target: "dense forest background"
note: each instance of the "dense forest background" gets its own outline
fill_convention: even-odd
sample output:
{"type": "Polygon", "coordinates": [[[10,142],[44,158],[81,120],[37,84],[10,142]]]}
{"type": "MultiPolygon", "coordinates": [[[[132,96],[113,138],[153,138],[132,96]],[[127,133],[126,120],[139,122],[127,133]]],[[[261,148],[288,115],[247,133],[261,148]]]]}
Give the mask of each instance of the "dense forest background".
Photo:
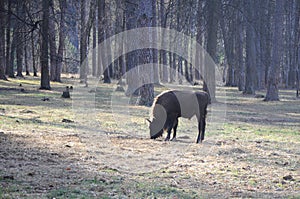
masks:
{"type": "MultiPolygon", "coordinates": [[[[300,62],[300,0],[0,0],[0,198],[300,198],[300,100],[299,96],[300,62]],[[196,144],[199,127],[197,117],[187,119],[181,118],[172,127],[178,124],[176,140],[165,142],[165,134],[155,140],[151,139],[149,125],[146,118],[160,120],[153,114],[153,98],[168,89],[189,90],[203,89],[209,92],[212,102],[207,108],[205,139],[201,144],[196,144]],[[203,47],[197,49],[197,43],[203,47]]],[[[179,111],[189,112],[189,106],[182,106],[179,111]]],[[[158,106],[157,110],[168,116],[165,110],[158,106]]],[[[171,112],[172,117],[182,115],[171,112]]],[[[175,103],[168,103],[172,108],[175,103]]]]}
{"type": "MultiPolygon", "coordinates": [[[[0,79],[20,77],[24,75],[41,75],[41,89],[51,89],[50,81],[61,82],[61,73],[80,73],[81,83],[87,83],[89,76],[102,77],[105,83],[110,83],[112,79],[119,79],[127,71],[140,64],[155,63],[166,65],[175,70],[167,70],[163,67],[153,69],[151,73],[155,83],[180,81],[172,71],[176,71],[184,76],[187,81],[193,84],[201,79],[202,74],[186,60],[174,53],[163,50],[151,49],[144,49],[125,54],[107,66],[102,61],[101,52],[88,50],[94,49],[108,38],[123,31],[141,27],[154,27],[158,26],[176,30],[193,38],[203,46],[223,72],[223,80],[226,86],[236,87],[245,94],[255,94],[255,91],[266,89],[265,100],[279,100],[278,93],[279,88],[295,89],[298,97],[300,70],[300,19],[300,0],[294,0],[287,1],[281,0],[184,0],[147,0],[143,1],[135,0],[113,0],[109,1],[101,0],[40,0],[36,1],[24,0],[0,0],[0,79]],[[92,56],[90,63],[84,62],[88,56],[92,56]]],[[[145,85],[145,89],[152,92],[139,92],[146,93],[144,103],[147,104],[147,98],[153,98],[153,84],[145,85]]],[[[124,48],[124,41],[119,41],[111,44],[111,53],[116,48],[124,48]]],[[[181,45],[191,45],[185,42],[181,45]]]]}

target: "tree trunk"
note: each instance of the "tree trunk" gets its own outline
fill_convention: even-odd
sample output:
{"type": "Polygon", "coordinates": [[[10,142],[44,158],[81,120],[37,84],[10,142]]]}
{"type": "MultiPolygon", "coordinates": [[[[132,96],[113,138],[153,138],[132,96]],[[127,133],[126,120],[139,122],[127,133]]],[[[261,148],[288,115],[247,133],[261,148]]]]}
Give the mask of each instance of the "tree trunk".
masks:
{"type": "Polygon", "coordinates": [[[80,82],[82,83],[86,83],[87,79],[87,58],[87,37],[85,32],[86,28],[86,22],[85,24],[86,16],[86,2],[85,0],[81,0],[81,6],[80,19],[81,23],[80,30],[80,82]]]}
{"type": "Polygon", "coordinates": [[[283,12],[284,0],[276,0],[275,3],[275,12],[273,18],[274,22],[273,29],[273,33],[272,44],[273,42],[272,58],[270,72],[268,80],[267,91],[266,98],[265,96],[265,101],[278,101],[279,99],[278,90],[279,76],[281,57],[281,52],[283,32],[282,33],[283,21],[284,17],[283,12]]]}
{"type": "MultiPolygon", "coordinates": [[[[267,84],[269,74],[269,70],[271,65],[271,58],[272,44],[271,39],[272,41],[271,34],[272,31],[264,31],[265,35],[266,44],[265,45],[265,51],[264,56],[265,62],[264,60],[265,68],[264,77],[265,87],[267,84]]],[[[271,11],[273,8],[272,4],[274,3],[271,1],[269,1],[266,7],[268,7],[270,8],[266,16],[266,22],[265,29],[267,30],[271,30],[271,17],[272,19],[271,13],[272,13],[271,11]]]]}
{"type": "MultiPolygon", "coordinates": [[[[121,80],[121,79],[126,72],[125,60],[124,51],[124,34],[122,34],[122,36],[118,42],[117,40],[119,51],[123,53],[122,54],[118,59],[118,70],[117,79],[121,80]]],[[[118,0],[118,4],[117,11],[119,20],[117,22],[117,33],[121,33],[119,32],[125,31],[125,25],[126,23],[125,14],[123,10],[124,6],[124,2],[122,0],[118,0]]],[[[124,83],[120,81],[121,85],[122,84],[124,83]]]]}
{"type": "MultiPolygon", "coordinates": [[[[153,59],[152,57],[153,67],[153,83],[158,84],[160,84],[159,77],[158,57],[158,54],[159,52],[157,48],[157,44],[154,44],[153,46],[152,53],[153,59]]],[[[148,26],[155,27],[157,26],[157,22],[156,15],[157,17],[156,8],[156,1],[154,0],[152,2],[152,6],[151,8],[152,12],[152,16],[153,18],[149,20],[151,21],[148,26]]],[[[151,39],[155,40],[153,41],[157,40],[158,35],[157,34],[153,34],[151,39]]]]}
{"type": "Polygon", "coordinates": [[[225,50],[225,55],[227,62],[227,69],[226,86],[236,86],[235,81],[235,77],[234,72],[235,74],[234,57],[234,26],[233,19],[231,19],[227,20],[227,24],[226,25],[225,18],[228,13],[227,12],[222,14],[224,15],[221,17],[220,18],[220,24],[222,32],[225,50]]]}
{"type": "Polygon", "coordinates": [[[300,94],[300,70],[298,69],[297,68],[296,79],[296,97],[299,98],[300,94]]]}
{"type": "MultiPolygon", "coordinates": [[[[199,1],[197,16],[197,29],[196,38],[197,44],[199,44],[202,48],[202,36],[203,18],[203,2],[199,1]]],[[[201,69],[203,65],[203,61],[202,57],[203,53],[200,48],[197,47],[196,49],[195,60],[195,78],[196,80],[200,80],[203,75],[203,74],[200,73],[205,71],[201,71],[201,69]]]]}
{"type": "Polygon", "coordinates": [[[112,54],[112,49],[111,45],[108,45],[107,42],[106,37],[107,39],[110,35],[112,30],[110,28],[110,23],[109,25],[110,20],[106,18],[108,17],[105,11],[104,15],[105,21],[105,28],[104,41],[106,48],[104,53],[102,54],[106,57],[108,57],[107,63],[103,63],[104,70],[103,73],[103,83],[111,83],[111,79],[110,78],[112,74],[112,69],[113,64],[111,59],[110,59],[112,54]]]}
{"type": "MultiPolygon", "coordinates": [[[[11,37],[11,3],[12,5],[11,0],[7,0],[8,8],[7,7],[8,12],[6,20],[6,67],[5,74],[10,76],[14,76],[13,71],[11,75],[11,73],[10,68],[11,70],[10,63],[10,53],[11,37]]],[[[3,17],[0,18],[3,19],[3,17]]],[[[3,24],[2,22],[1,24],[3,24]]]]}
{"type": "MultiPolygon", "coordinates": [[[[217,13],[219,12],[219,0],[207,0],[208,17],[207,26],[207,51],[215,63],[217,61],[216,54],[217,41],[218,23],[218,17],[217,13]]],[[[206,83],[210,97],[211,101],[212,102],[216,101],[215,96],[216,83],[215,80],[215,66],[213,65],[205,64],[204,81],[205,79],[206,83]]]]}
{"type": "MultiPolygon", "coordinates": [[[[135,93],[136,90],[138,86],[137,77],[139,77],[138,70],[134,69],[135,66],[137,62],[137,55],[136,51],[134,51],[126,54],[126,82],[128,86],[127,85],[126,95],[129,96],[138,93],[135,93]]],[[[125,4],[125,8],[126,30],[130,30],[136,28],[137,26],[137,14],[136,12],[138,4],[137,1],[132,0],[130,1],[126,1],[125,4]]],[[[134,42],[132,41],[131,41],[126,38],[128,40],[125,42],[134,42]]]]}
{"type": "MultiPolygon", "coordinates": [[[[160,50],[160,55],[162,66],[163,64],[161,76],[161,81],[164,83],[168,82],[168,75],[167,58],[167,52],[164,50],[160,50]]],[[[160,3],[160,14],[161,26],[162,28],[166,28],[167,18],[166,20],[165,11],[165,0],[161,0],[160,3]]],[[[165,40],[164,41],[165,34],[165,30],[163,30],[162,33],[163,43],[165,40]]],[[[167,45],[168,44],[164,43],[163,46],[167,45]]]]}
{"type": "MultiPolygon", "coordinates": [[[[185,62],[184,62],[182,57],[178,56],[176,57],[178,57],[177,72],[177,78],[179,83],[182,84],[183,82],[183,78],[182,80],[183,74],[183,64],[185,64],[185,62]]],[[[188,70],[187,72],[187,78],[188,76],[188,70]]]]}
{"type": "Polygon", "coordinates": [[[292,32],[294,36],[293,41],[290,48],[292,55],[291,59],[291,64],[289,68],[288,79],[288,86],[290,87],[294,87],[296,82],[296,87],[298,86],[299,82],[298,83],[299,78],[297,73],[298,71],[298,65],[300,68],[300,64],[298,60],[300,60],[300,58],[298,53],[300,46],[299,48],[300,36],[300,1],[296,1],[295,4],[296,2],[295,8],[292,13],[294,14],[293,16],[295,17],[294,22],[294,29],[290,32],[292,32]]]}
{"type": "Polygon", "coordinates": [[[95,77],[97,73],[97,57],[96,59],[97,55],[96,51],[97,43],[97,30],[96,32],[97,28],[96,26],[97,22],[96,17],[95,17],[93,25],[93,40],[92,47],[93,45],[92,54],[92,76],[94,76],[95,77]]]}
{"type": "MultiPolygon", "coordinates": [[[[139,77],[141,82],[143,86],[140,89],[140,97],[138,103],[140,105],[151,106],[153,102],[154,98],[154,86],[153,82],[154,80],[153,73],[154,73],[153,69],[153,65],[152,63],[152,67],[148,67],[141,72],[139,77]]],[[[155,25],[156,24],[155,20],[156,16],[156,1],[154,0],[142,0],[144,1],[139,0],[138,3],[138,9],[136,13],[137,15],[137,27],[150,27],[155,25]]],[[[139,64],[146,64],[150,62],[153,62],[154,57],[153,54],[153,50],[149,49],[144,49],[146,50],[138,50],[137,53],[137,57],[139,61],[139,64]]],[[[156,35],[154,35],[149,32],[148,38],[145,38],[145,40],[153,40],[156,35]]]]}
{"type": "Polygon", "coordinates": [[[99,46],[104,40],[105,18],[105,0],[98,0],[97,7],[98,5],[98,52],[97,69],[97,77],[100,77],[103,73],[103,65],[101,56],[102,52],[100,51],[103,50],[99,48],[99,46]]]}
{"type": "Polygon", "coordinates": [[[263,78],[262,74],[263,74],[262,55],[262,47],[261,49],[262,41],[262,35],[260,34],[261,30],[261,27],[263,30],[261,31],[265,31],[265,28],[261,26],[263,18],[262,17],[262,12],[263,14],[265,8],[262,7],[262,2],[258,0],[256,0],[255,3],[255,9],[254,13],[255,19],[257,18],[258,20],[255,20],[254,24],[256,33],[255,37],[256,57],[256,72],[255,77],[256,75],[255,82],[255,90],[260,90],[264,88],[263,82],[263,78]]]}
{"type": "Polygon", "coordinates": [[[59,43],[57,57],[56,70],[55,72],[56,76],[54,80],[55,81],[57,82],[61,82],[61,76],[63,60],[64,55],[65,41],[66,36],[65,21],[65,11],[67,7],[67,3],[66,0],[61,0],[59,1],[60,11],[60,19],[59,38],[59,43]]]}
{"type": "MultiPolygon", "coordinates": [[[[51,9],[52,13],[51,11],[49,22],[49,37],[50,55],[50,80],[53,81],[55,80],[56,76],[56,71],[57,57],[56,50],[57,52],[56,45],[56,33],[55,20],[56,22],[55,14],[53,9],[51,9]]],[[[50,0],[50,8],[54,7],[54,5],[53,0],[50,0]]]]}
{"type": "MultiPolygon", "coordinates": [[[[64,45],[65,47],[64,41],[65,43],[65,18],[66,0],[63,0],[59,1],[60,12],[59,27],[59,31],[58,35],[59,37],[58,46],[58,50],[57,47],[56,36],[57,32],[56,31],[55,22],[56,18],[55,17],[55,13],[52,13],[49,26],[50,30],[50,36],[49,34],[50,40],[50,51],[51,77],[51,81],[60,82],[61,82],[61,75],[63,59],[64,45]]],[[[53,0],[50,1],[53,7],[53,0]]]]}
{"type": "Polygon", "coordinates": [[[8,77],[13,78],[15,78],[14,69],[15,58],[16,52],[16,47],[17,35],[16,31],[17,31],[16,25],[14,25],[13,31],[13,35],[11,44],[11,48],[9,62],[10,60],[9,66],[7,66],[7,71],[6,71],[8,75],[8,77]]]}
{"type": "Polygon", "coordinates": [[[110,78],[112,74],[112,70],[113,64],[111,58],[110,60],[112,53],[112,49],[111,45],[108,45],[107,42],[106,38],[108,38],[111,33],[109,32],[111,31],[109,27],[109,21],[110,20],[106,19],[107,15],[105,14],[105,28],[104,41],[106,48],[104,53],[103,54],[104,56],[108,58],[107,61],[107,63],[103,63],[104,70],[103,73],[103,83],[107,83],[109,84],[111,83],[111,79],[110,78]]]}
{"type": "MultiPolygon", "coordinates": [[[[177,70],[175,69],[180,68],[179,60],[178,59],[178,55],[174,53],[172,53],[172,66],[171,64],[172,72],[171,70],[172,76],[172,80],[171,84],[172,83],[176,81],[176,72],[177,70]]],[[[173,40],[172,44],[174,42],[173,40]]],[[[170,40],[172,40],[171,38],[170,40]]]]}
{"type": "Polygon", "coordinates": [[[255,84],[256,64],[256,56],[255,37],[255,33],[253,20],[254,14],[254,2],[252,1],[246,1],[246,5],[245,8],[247,11],[247,17],[246,36],[246,77],[245,88],[243,93],[246,94],[255,94],[255,84]]]}
{"type": "Polygon", "coordinates": [[[260,8],[260,21],[261,19],[260,26],[260,33],[259,31],[260,37],[260,61],[261,59],[260,67],[258,72],[260,84],[260,88],[262,89],[265,88],[266,84],[265,78],[266,74],[267,64],[267,60],[269,56],[268,49],[269,42],[268,37],[270,31],[266,31],[264,30],[269,30],[268,26],[269,26],[268,14],[266,13],[265,9],[268,5],[268,1],[262,1],[259,10],[260,8]]]}
{"type": "MultiPolygon", "coordinates": [[[[17,20],[16,29],[16,40],[17,38],[16,45],[16,50],[17,68],[17,75],[15,76],[22,77],[23,77],[22,70],[23,72],[23,61],[24,49],[23,42],[24,42],[23,26],[22,22],[19,20],[17,20]]],[[[24,17],[24,10],[23,3],[25,3],[21,0],[17,0],[17,14],[22,20],[24,17]]]]}
{"type": "Polygon", "coordinates": [[[296,34],[295,39],[296,37],[296,41],[295,45],[297,46],[295,51],[295,61],[298,66],[296,69],[296,97],[299,97],[300,87],[300,46],[300,26],[300,1],[297,1],[296,6],[296,19],[295,23],[297,23],[294,28],[296,29],[294,30],[296,34]]]}
{"type": "Polygon", "coordinates": [[[32,50],[31,54],[32,52],[32,63],[34,76],[37,77],[37,72],[36,63],[36,59],[35,59],[36,57],[35,52],[34,37],[34,33],[32,30],[31,35],[31,46],[32,44],[31,49],[32,47],[31,51],[32,50]]]}
{"type": "Polygon", "coordinates": [[[5,74],[5,62],[6,64],[5,55],[5,28],[4,26],[5,22],[5,18],[3,10],[4,10],[4,1],[0,1],[0,79],[5,80],[7,80],[5,74]]]}
{"type": "Polygon", "coordinates": [[[81,19],[80,42],[80,81],[81,83],[85,83],[87,86],[87,82],[88,62],[87,57],[88,37],[89,37],[93,22],[95,14],[96,4],[95,0],[91,0],[90,4],[88,20],[86,24],[85,20],[86,22],[86,2],[85,0],[81,0],[81,19]]]}
{"type": "Polygon", "coordinates": [[[24,62],[26,74],[26,76],[30,76],[30,73],[28,61],[28,44],[26,40],[24,43],[24,62]]]}
{"type": "MultiPolygon", "coordinates": [[[[169,82],[172,83],[174,82],[174,78],[175,74],[174,76],[173,62],[173,58],[174,54],[171,52],[168,53],[169,61],[169,82]]],[[[170,45],[172,45],[171,42],[172,44],[171,40],[173,39],[170,39],[170,45]]]]}
{"type": "Polygon", "coordinates": [[[158,59],[158,55],[159,51],[156,49],[152,49],[153,53],[152,51],[153,55],[153,72],[154,74],[153,73],[154,80],[153,78],[153,83],[158,84],[160,84],[159,75],[158,59]]]}
{"type": "Polygon", "coordinates": [[[194,79],[194,70],[192,69],[194,69],[192,64],[189,64],[190,76],[189,75],[190,83],[193,83],[194,79]]]}
{"type": "Polygon", "coordinates": [[[243,49],[244,37],[243,38],[244,29],[242,23],[243,22],[242,15],[240,12],[237,12],[237,31],[235,32],[236,40],[236,46],[235,44],[236,52],[237,62],[236,62],[238,66],[237,67],[238,89],[239,91],[243,91],[245,87],[245,73],[244,54],[244,47],[243,49]]]}
{"type": "Polygon", "coordinates": [[[40,89],[44,89],[49,90],[51,89],[50,84],[49,65],[48,60],[49,56],[48,53],[49,33],[49,14],[50,0],[44,0],[42,4],[43,12],[41,32],[42,39],[41,50],[40,63],[41,61],[41,84],[40,89]]]}

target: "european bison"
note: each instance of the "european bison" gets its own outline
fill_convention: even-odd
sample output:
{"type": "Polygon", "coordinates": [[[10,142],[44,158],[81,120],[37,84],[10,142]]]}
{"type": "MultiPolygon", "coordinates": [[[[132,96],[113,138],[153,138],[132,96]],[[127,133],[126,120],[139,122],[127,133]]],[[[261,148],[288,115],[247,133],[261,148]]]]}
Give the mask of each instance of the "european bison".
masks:
{"type": "Polygon", "coordinates": [[[178,118],[181,117],[189,119],[196,115],[198,122],[198,135],[196,143],[202,142],[204,140],[206,120],[207,108],[209,101],[209,97],[208,93],[201,91],[186,91],[170,90],[164,92],[157,96],[153,103],[151,111],[151,116],[149,128],[150,128],[150,135],[151,139],[155,139],[163,134],[164,130],[166,130],[168,134],[164,141],[170,140],[170,134],[173,127],[173,136],[172,140],[176,138],[176,131],[178,124],[178,118]]]}

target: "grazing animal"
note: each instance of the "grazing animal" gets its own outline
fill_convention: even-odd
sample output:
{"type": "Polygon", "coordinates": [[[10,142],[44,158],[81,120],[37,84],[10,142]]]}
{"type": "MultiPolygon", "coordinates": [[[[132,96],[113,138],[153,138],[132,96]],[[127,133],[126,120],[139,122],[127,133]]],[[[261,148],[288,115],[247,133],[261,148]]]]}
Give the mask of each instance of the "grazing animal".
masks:
{"type": "Polygon", "coordinates": [[[172,140],[176,138],[176,132],[178,124],[178,118],[181,117],[189,119],[196,115],[198,122],[198,135],[196,143],[202,142],[204,140],[206,121],[207,107],[210,99],[208,93],[201,91],[188,91],[170,90],[164,92],[157,96],[153,103],[151,111],[151,119],[147,121],[149,121],[150,135],[151,139],[155,139],[162,136],[163,132],[167,130],[167,136],[164,141],[170,140],[171,131],[173,128],[173,136],[172,140]]]}

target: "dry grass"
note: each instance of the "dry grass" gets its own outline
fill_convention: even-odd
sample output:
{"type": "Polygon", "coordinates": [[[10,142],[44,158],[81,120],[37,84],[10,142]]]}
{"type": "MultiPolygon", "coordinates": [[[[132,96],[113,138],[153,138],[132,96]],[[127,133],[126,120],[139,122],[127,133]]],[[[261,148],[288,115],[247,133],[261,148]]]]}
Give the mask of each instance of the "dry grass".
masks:
{"type": "MultiPolygon", "coordinates": [[[[173,142],[164,142],[163,139],[150,140],[146,119],[149,113],[149,108],[133,105],[128,105],[128,101],[134,102],[136,98],[128,99],[122,93],[114,91],[115,85],[98,84],[94,87],[85,88],[76,84],[76,79],[65,78],[63,84],[52,84],[52,91],[38,91],[39,79],[27,78],[25,79],[14,79],[8,82],[0,81],[0,198],[170,198],[300,198],[300,100],[294,99],[294,92],[286,90],[281,92],[281,101],[267,103],[252,96],[244,96],[232,88],[226,88],[226,104],[220,102],[210,107],[208,116],[207,136],[203,144],[195,144],[197,133],[197,125],[195,119],[189,120],[181,119],[178,128],[178,139],[173,142]],[[73,99],[64,99],[60,97],[65,86],[74,84],[73,99]],[[81,103],[80,97],[91,102],[86,104],[81,103]],[[72,121],[70,123],[62,122],[64,118],[72,121]],[[50,101],[43,101],[46,97],[50,101]]],[[[156,93],[162,92],[166,87],[156,87],[156,93]]],[[[224,95],[219,97],[224,101],[224,95]]]]}

